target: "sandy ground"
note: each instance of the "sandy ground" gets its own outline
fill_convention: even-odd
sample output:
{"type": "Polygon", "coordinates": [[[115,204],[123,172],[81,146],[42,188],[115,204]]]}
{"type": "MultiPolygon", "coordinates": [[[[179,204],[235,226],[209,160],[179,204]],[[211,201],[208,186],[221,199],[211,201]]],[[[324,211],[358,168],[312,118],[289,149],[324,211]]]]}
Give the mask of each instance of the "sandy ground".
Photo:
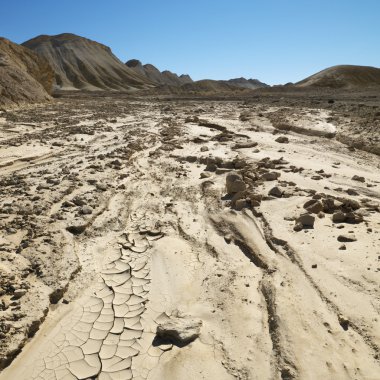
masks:
{"type": "Polygon", "coordinates": [[[274,129],[272,116],[279,110],[272,106],[239,102],[195,101],[164,102],[99,99],[95,100],[62,100],[52,104],[0,115],[1,215],[0,260],[0,346],[1,380],[58,379],[224,379],[379,379],[380,367],[379,277],[380,273],[380,158],[370,153],[350,150],[334,138],[337,129],[326,110],[292,109],[285,120],[297,128],[274,129]],[[156,329],[169,321],[198,322],[201,327],[191,343],[157,337],[156,329]],[[227,194],[226,179],[231,172],[238,173],[245,187],[237,193],[227,194]],[[307,212],[314,218],[313,227],[297,224],[298,217],[307,212]],[[339,224],[334,218],[343,215],[339,224]]]}

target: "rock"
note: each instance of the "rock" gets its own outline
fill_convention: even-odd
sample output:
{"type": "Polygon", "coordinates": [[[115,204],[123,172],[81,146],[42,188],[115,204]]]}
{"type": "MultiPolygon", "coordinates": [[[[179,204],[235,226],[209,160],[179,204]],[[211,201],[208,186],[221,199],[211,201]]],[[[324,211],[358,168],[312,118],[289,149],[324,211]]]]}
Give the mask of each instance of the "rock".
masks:
{"type": "Polygon", "coordinates": [[[202,146],[200,149],[201,152],[204,152],[209,151],[209,148],[206,146],[202,146]]]}
{"type": "Polygon", "coordinates": [[[344,235],[339,235],[337,239],[340,242],[352,242],[357,241],[357,239],[355,235],[353,234],[346,234],[344,235]]]}
{"type": "Polygon", "coordinates": [[[171,341],[176,344],[181,345],[187,344],[195,340],[200,334],[200,329],[202,325],[202,321],[197,319],[193,319],[175,318],[163,323],[158,325],[156,332],[157,336],[171,341]]]}
{"type": "Polygon", "coordinates": [[[342,244],[339,248],[339,250],[346,250],[347,249],[345,244],[342,244]]]}
{"type": "Polygon", "coordinates": [[[240,199],[235,202],[234,208],[239,211],[246,207],[247,207],[247,203],[246,199],[240,199]]]}
{"type": "Polygon", "coordinates": [[[289,139],[285,136],[280,136],[276,139],[275,140],[276,142],[281,143],[289,143],[289,139]]]}
{"type": "Polygon", "coordinates": [[[107,186],[106,184],[101,183],[97,183],[96,186],[97,189],[101,191],[106,191],[108,187],[107,186]]]}
{"type": "Polygon", "coordinates": [[[303,228],[312,228],[314,227],[315,217],[309,214],[301,214],[296,220],[296,224],[301,224],[303,228]]]}
{"type": "Polygon", "coordinates": [[[342,211],[338,211],[333,214],[332,219],[333,223],[342,223],[346,221],[346,215],[342,211]]]}
{"type": "Polygon", "coordinates": [[[83,223],[76,223],[71,225],[66,228],[66,230],[74,235],[79,235],[83,233],[87,227],[87,224],[83,223]]]}
{"type": "Polygon", "coordinates": [[[80,211],[80,213],[84,215],[88,215],[92,214],[93,210],[93,208],[89,206],[85,205],[87,206],[83,206],[80,211]]]}
{"type": "Polygon", "coordinates": [[[346,219],[346,222],[351,224],[355,224],[363,222],[363,216],[358,214],[354,212],[350,212],[345,215],[346,219]]]}
{"type": "Polygon", "coordinates": [[[308,211],[312,213],[317,214],[322,211],[324,210],[323,206],[321,202],[317,200],[311,199],[305,203],[303,207],[308,211]]]}
{"type": "Polygon", "coordinates": [[[211,177],[211,174],[207,172],[203,172],[200,174],[200,178],[203,179],[211,177]]]}
{"type": "Polygon", "coordinates": [[[228,194],[232,194],[246,190],[246,186],[240,174],[239,174],[235,172],[231,172],[227,174],[226,179],[226,186],[227,192],[228,194]]]}
{"type": "Polygon", "coordinates": [[[27,292],[27,290],[23,289],[16,289],[13,294],[13,298],[16,299],[18,299],[25,295],[27,292]]]}
{"type": "Polygon", "coordinates": [[[237,149],[252,148],[257,146],[259,144],[256,142],[246,142],[242,143],[236,143],[233,147],[232,145],[232,149],[237,149]]]}
{"type": "Polygon", "coordinates": [[[280,173],[276,172],[269,172],[262,174],[260,178],[261,179],[265,181],[273,181],[278,179],[281,175],[280,173]]]}
{"type": "Polygon", "coordinates": [[[365,178],[361,176],[355,175],[352,177],[352,180],[364,183],[365,182],[365,178]]]}
{"type": "Polygon", "coordinates": [[[283,191],[278,187],[276,186],[272,188],[268,193],[268,195],[275,196],[273,197],[281,198],[283,194],[283,191]]]}

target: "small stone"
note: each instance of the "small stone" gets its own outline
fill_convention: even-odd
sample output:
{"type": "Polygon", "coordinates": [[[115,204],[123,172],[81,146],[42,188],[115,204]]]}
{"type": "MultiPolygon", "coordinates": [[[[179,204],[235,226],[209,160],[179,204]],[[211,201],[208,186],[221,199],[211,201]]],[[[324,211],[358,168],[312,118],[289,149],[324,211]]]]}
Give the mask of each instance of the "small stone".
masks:
{"type": "Polygon", "coordinates": [[[365,178],[361,176],[355,175],[352,177],[352,180],[364,183],[365,182],[365,178]]]}
{"type": "Polygon", "coordinates": [[[276,186],[272,188],[268,193],[268,195],[275,196],[273,197],[281,198],[283,194],[283,191],[278,187],[276,186]]]}
{"type": "Polygon", "coordinates": [[[311,213],[317,214],[322,211],[323,211],[323,206],[321,202],[317,200],[311,199],[305,203],[303,207],[308,211],[311,213]]]}
{"type": "Polygon", "coordinates": [[[276,139],[275,140],[276,142],[281,143],[289,143],[289,141],[288,137],[284,136],[280,136],[276,139]]]}
{"type": "Polygon", "coordinates": [[[274,181],[278,179],[281,175],[280,173],[276,172],[269,172],[262,174],[260,178],[261,179],[265,181],[274,181]]]}
{"type": "Polygon", "coordinates": [[[339,248],[339,250],[346,250],[347,248],[345,244],[342,244],[339,248]]]}
{"type": "Polygon", "coordinates": [[[303,228],[312,228],[314,227],[315,217],[309,214],[301,214],[296,220],[296,224],[301,224],[303,228]]]}
{"type": "Polygon", "coordinates": [[[338,211],[333,214],[332,219],[333,223],[341,223],[345,222],[346,218],[346,214],[341,211],[338,211]]]}
{"type": "Polygon", "coordinates": [[[313,269],[317,268],[317,264],[313,264],[312,267],[313,269]]]}
{"type": "Polygon", "coordinates": [[[340,242],[353,242],[357,241],[357,239],[355,235],[353,234],[346,234],[344,235],[339,235],[337,239],[340,242]]]}
{"type": "Polygon", "coordinates": [[[227,174],[226,179],[226,183],[227,193],[231,194],[243,191],[246,189],[246,186],[240,174],[239,174],[235,172],[231,172],[227,174]]]}
{"type": "Polygon", "coordinates": [[[200,174],[200,178],[202,179],[209,178],[211,177],[211,173],[207,172],[203,172],[200,174]]]}
{"type": "Polygon", "coordinates": [[[18,299],[25,295],[27,292],[27,290],[23,289],[17,289],[15,290],[13,295],[14,299],[18,299]]]}
{"type": "Polygon", "coordinates": [[[202,146],[200,149],[201,152],[204,152],[209,151],[209,148],[206,146],[202,146]]]}
{"type": "Polygon", "coordinates": [[[80,213],[84,215],[88,215],[92,214],[93,210],[92,207],[85,205],[87,206],[83,206],[80,211],[80,213]]]}

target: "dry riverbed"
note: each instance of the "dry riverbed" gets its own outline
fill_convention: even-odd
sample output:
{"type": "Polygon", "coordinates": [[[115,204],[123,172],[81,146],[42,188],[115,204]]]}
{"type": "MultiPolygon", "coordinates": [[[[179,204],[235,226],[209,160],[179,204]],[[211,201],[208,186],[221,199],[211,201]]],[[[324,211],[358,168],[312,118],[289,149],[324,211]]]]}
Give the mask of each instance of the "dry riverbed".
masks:
{"type": "Polygon", "coordinates": [[[51,104],[0,114],[0,225],[0,380],[59,379],[195,379],[379,379],[380,367],[379,277],[380,273],[380,157],[342,144],[340,137],[348,124],[335,124],[329,111],[233,101],[159,101],[97,98],[91,99],[60,99],[51,104]]]}

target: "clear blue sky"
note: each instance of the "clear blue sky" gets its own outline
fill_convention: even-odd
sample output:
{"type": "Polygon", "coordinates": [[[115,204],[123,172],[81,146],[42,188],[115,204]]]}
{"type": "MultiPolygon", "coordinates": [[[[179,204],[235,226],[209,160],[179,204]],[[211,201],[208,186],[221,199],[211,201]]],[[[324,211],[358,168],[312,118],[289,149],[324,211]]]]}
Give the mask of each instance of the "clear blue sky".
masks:
{"type": "Polygon", "coordinates": [[[243,76],[257,78],[270,84],[294,82],[327,67],[338,64],[354,64],[380,67],[380,0],[156,0],[1,0],[1,12],[0,35],[19,43],[40,34],[55,34],[70,32],[104,43],[123,61],[133,58],[139,59],[144,63],[152,63],[162,70],[167,69],[179,73],[188,73],[195,79],[225,79],[243,76]]]}

